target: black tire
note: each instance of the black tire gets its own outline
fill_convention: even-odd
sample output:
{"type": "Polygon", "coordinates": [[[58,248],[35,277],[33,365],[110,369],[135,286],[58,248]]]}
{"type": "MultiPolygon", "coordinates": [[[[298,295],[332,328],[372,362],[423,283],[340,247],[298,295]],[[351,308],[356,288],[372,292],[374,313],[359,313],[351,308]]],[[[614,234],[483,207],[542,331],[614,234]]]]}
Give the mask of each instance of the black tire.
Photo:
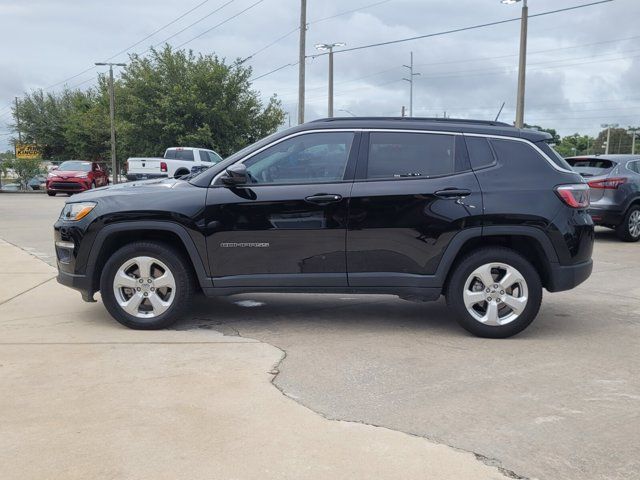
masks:
{"type": "Polygon", "coordinates": [[[179,178],[183,176],[188,175],[190,172],[186,170],[178,170],[178,171],[174,173],[174,178],[179,178]]]}
{"type": "Polygon", "coordinates": [[[56,193],[58,192],[52,191],[47,191],[47,195],[50,196],[56,196],[56,193]]]}
{"type": "Polygon", "coordinates": [[[635,235],[631,233],[631,226],[632,217],[639,215],[633,212],[640,212],[640,205],[633,205],[627,211],[621,224],[615,227],[615,232],[619,239],[626,242],[637,242],[640,238],[640,231],[635,235]]]}
{"type": "Polygon", "coordinates": [[[531,263],[520,254],[510,249],[499,247],[488,247],[476,250],[465,256],[457,262],[449,279],[446,291],[447,306],[455,313],[457,322],[469,332],[477,336],[487,338],[506,338],[517,334],[525,329],[536,317],[540,308],[542,297],[542,286],[539,274],[531,263]],[[519,316],[509,323],[497,326],[486,325],[472,316],[464,304],[463,295],[467,281],[473,272],[480,267],[492,263],[500,263],[515,268],[522,276],[526,284],[528,292],[528,299],[523,311],[519,316]]]}
{"type": "Polygon", "coordinates": [[[183,254],[172,247],[163,243],[148,241],[141,241],[126,245],[114,253],[106,263],[102,272],[100,283],[101,294],[104,305],[113,318],[123,325],[133,329],[152,330],[167,328],[180,319],[186,310],[190,307],[194,289],[194,280],[187,260],[183,254]],[[175,282],[175,293],[170,307],[163,313],[151,318],[139,318],[126,312],[118,303],[113,286],[115,275],[120,267],[127,261],[139,256],[147,256],[159,260],[166,265],[173,275],[175,282]]]}

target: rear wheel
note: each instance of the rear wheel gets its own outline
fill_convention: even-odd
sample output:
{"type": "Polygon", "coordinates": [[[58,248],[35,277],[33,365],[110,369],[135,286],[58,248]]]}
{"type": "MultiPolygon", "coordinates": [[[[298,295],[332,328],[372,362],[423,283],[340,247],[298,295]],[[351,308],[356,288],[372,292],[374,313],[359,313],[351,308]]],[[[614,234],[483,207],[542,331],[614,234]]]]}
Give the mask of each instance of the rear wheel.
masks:
{"type": "Polygon", "coordinates": [[[628,242],[637,242],[640,238],[640,205],[635,205],[630,207],[625,216],[622,223],[616,227],[616,235],[622,240],[628,242]]]}
{"type": "Polygon", "coordinates": [[[456,313],[457,320],[464,329],[478,336],[489,338],[505,338],[515,335],[525,329],[537,317],[542,297],[542,286],[538,273],[531,263],[515,251],[504,248],[494,247],[480,249],[464,257],[456,266],[450,279],[446,292],[448,307],[456,313]]]}
{"type": "Polygon", "coordinates": [[[50,196],[56,196],[56,192],[54,191],[49,191],[51,190],[47,191],[47,195],[50,196]]]}
{"type": "Polygon", "coordinates": [[[176,171],[174,175],[174,178],[179,178],[183,176],[188,175],[190,172],[187,170],[181,169],[177,171],[176,171]]]}
{"type": "Polygon", "coordinates": [[[137,242],[125,246],[112,255],[103,270],[100,283],[103,302],[110,314],[121,324],[134,329],[163,329],[175,323],[190,305],[194,287],[192,277],[184,256],[173,248],[165,244],[153,242],[137,242]]]}

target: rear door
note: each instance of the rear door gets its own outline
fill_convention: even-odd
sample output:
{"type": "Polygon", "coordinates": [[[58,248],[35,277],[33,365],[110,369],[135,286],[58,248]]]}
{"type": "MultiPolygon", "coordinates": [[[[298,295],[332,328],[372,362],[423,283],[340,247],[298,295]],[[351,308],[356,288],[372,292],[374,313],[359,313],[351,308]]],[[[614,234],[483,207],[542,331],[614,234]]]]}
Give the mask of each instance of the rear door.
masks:
{"type": "Polygon", "coordinates": [[[462,229],[480,225],[478,218],[482,213],[482,200],[477,180],[471,169],[462,136],[454,134],[395,131],[371,131],[362,141],[363,149],[358,160],[356,179],[352,190],[347,233],[347,265],[349,285],[355,287],[376,286],[431,287],[429,276],[434,274],[445,249],[453,237],[462,229]]]}
{"type": "Polygon", "coordinates": [[[206,212],[209,263],[216,287],[260,286],[289,287],[338,287],[347,285],[345,251],[346,221],[348,203],[357,153],[358,135],[351,131],[325,131],[304,133],[283,139],[242,161],[246,165],[251,181],[248,185],[233,188],[222,186],[218,178],[208,190],[206,212]]]}

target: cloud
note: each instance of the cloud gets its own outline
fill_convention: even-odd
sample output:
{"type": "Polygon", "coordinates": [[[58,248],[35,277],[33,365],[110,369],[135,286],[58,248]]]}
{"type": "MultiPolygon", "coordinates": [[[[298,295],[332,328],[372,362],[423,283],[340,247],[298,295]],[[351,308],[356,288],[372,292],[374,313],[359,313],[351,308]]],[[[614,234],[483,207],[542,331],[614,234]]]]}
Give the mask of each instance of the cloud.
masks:
{"type": "MultiPolygon", "coordinates": [[[[408,84],[403,81],[410,51],[414,52],[416,71],[414,109],[416,115],[449,115],[471,118],[494,118],[503,101],[507,103],[500,120],[514,121],[519,35],[519,21],[497,26],[387,46],[335,54],[335,108],[349,110],[358,115],[398,115],[402,105],[408,106],[408,84]]],[[[617,0],[611,3],[530,19],[526,121],[557,129],[563,134],[597,132],[601,123],[639,124],[640,119],[633,116],[640,105],[640,95],[633,93],[640,73],[637,21],[640,16],[640,2],[617,0]]],[[[0,123],[11,120],[6,107],[16,94],[54,84],[79,72],[129,46],[199,3],[179,4],[171,0],[147,0],[111,2],[92,0],[33,1],[17,4],[0,2],[4,38],[18,38],[0,59],[0,100],[0,123]]],[[[343,41],[352,47],[520,16],[520,5],[506,6],[495,0],[394,0],[324,21],[316,20],[377,2],[368,0],[309,2],[307,54],[315,54],[314,43],[343,41]]],[[[296,28],[299,20],[299,0],[266,0],[254,8],[186,45],[195,51],[216,54],[230,61],[247,56],[296,28]]],[[[327,114],[327,56],[307,60],[307,121],[327,114]]],[[[297,66],[289,66],[254,83],[266,99],[276,92],[295,121],[297,108],[297,66]]],[[[256,76],[298,60],[298,36],[297,31],[248,61],[256,76]]],[[[170,40],[173,45],[181,44],[252,4],[255,0],[237,0],[170,40]]],[[[171,35],[227,2],[211,0],[134,49],[139,52],[171,35]]],[[[581,0],[565,2],[538,0],[530,3],[530,14],[586,3],[581,0]]],[[[68,83],[91,85],[98,73],[93,69],[68,83]]],[[[0,133],[9,127],[0,124],[0,133]]]]}

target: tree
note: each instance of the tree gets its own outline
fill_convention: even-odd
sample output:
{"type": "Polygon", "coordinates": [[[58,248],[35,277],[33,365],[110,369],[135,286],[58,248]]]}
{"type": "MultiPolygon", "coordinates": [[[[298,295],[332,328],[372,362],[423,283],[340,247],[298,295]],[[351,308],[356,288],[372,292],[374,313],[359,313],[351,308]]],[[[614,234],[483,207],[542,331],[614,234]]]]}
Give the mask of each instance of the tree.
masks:
{"type": "Polygon", "coordinates": [[[587,135],[581,135],[575,132],[575,134],[563,137],[559,144],[557,144],[555,148],[561,155],[565,157],[576,155],[594,154],[594,147],[595,139],[587,135]]]}
{"type": "MultiPolygon", "coordinates": [[[[628,134],[626,128],[611,128],[610,137],[609,154],[631,153],[632,139],[632,135],[628,134]]],[[[600,132],[595,141],[595,152],[601,154],[605,153],[606,149],[607,133],[607,129],[605,129],[600,132]]]]}
{"type": "MultiPolygon", "coordinates": [[[[285,114],[275,96],[264,105],[250,83],[251,69],[237,64],[228,65],[215,55],[195,55],[190,51],[174,51],[167,45],[161,50],[152,50],[147,58],[132,54],[129,62],[116,86],[117,113],[121,156],[161,155],[167,147],[184,145],[214,149],[225,156],[273,132],[283,123],[285,114]]],[[[107,89],[103,82],[101,90],[107,89]]]]}
{"type": "Polygon", "coordinates": [[[524,128],[537,130],[543,132],[549,133],[552,137],[552,143],[556,144],[560,143],[561,139],[560,136],[555,129],[548,128],[544,128],[540,126],[536,125],[530,125],[526,124],[525,123],[524,128]]]}
{"type": "Polygon", "coordinates": [[[2,163],[6,164],[6,168],[10,168],[14,170],[21,184],[22,189],[26,189],[27,183],[29,180],[38,174],[43,172],[40,159],[14,159],[2,163]]]}

